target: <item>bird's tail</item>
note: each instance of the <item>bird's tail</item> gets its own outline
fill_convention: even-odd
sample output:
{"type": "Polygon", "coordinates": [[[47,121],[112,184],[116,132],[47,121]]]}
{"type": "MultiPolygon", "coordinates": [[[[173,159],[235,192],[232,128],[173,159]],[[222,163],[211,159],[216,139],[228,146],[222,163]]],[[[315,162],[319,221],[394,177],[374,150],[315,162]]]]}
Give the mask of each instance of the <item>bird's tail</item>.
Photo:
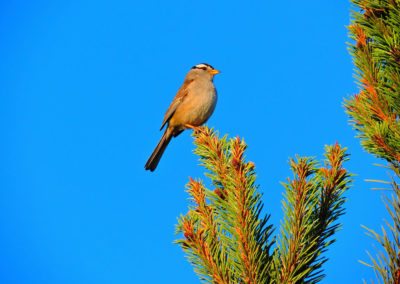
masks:
{"type": "Polygon", "coordinates": [[[145,165],[145,169],[147,170],[154,171],[156,168],[166,148],[171,140],[172,136],[172,132],[170,128],[167,128],[164,133],[161,139],[148,160],[145,165]]]}

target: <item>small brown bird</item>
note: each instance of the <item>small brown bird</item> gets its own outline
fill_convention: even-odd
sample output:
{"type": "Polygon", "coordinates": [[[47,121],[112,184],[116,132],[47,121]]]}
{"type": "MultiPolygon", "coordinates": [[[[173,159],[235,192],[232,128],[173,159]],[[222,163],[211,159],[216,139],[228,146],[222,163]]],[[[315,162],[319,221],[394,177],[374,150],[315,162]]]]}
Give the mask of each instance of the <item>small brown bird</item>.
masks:
{"type": "Polygon", "coordinates": [[[160,131],[167,123],[167,127],[161,139],[145,165],[146,170],[154,171],[156,168],[166,148],[172,138],[177,136],[186,129],[200,126],[206,122],[212,114],[215,108],[217,100],[217,92],[214,86],[213,81],[214,76],[220,72],[208,64],[203,63],[193,66],[186,76],[182,86],[178,91],[167,111],[164,117],[160,131]]]}

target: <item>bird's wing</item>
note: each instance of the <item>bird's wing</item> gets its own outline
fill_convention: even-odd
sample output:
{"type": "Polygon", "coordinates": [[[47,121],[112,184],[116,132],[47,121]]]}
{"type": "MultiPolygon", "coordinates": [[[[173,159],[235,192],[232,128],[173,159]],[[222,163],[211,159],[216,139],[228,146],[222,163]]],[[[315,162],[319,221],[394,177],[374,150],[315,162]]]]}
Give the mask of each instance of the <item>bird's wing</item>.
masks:
{"type": "Polygon", "coordinates": [[[161,126],[160,130],[162,130],[165,125],[170,119],[178,107],[187,95],[188,93],[188,86],[194,81],[192,80],[186,80],[178,91],[176,95],[165,114],[164,119],[161,126]]]}

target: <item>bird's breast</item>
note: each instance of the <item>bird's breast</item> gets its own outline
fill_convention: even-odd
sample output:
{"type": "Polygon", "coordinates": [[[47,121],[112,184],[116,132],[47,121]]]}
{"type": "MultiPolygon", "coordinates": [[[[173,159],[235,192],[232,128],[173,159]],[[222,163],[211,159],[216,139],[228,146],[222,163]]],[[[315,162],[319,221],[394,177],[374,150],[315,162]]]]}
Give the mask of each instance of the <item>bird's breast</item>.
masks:
{"type": "Polygon", "coordinates": [[[191,85],[187,95],[184,100],[181,104],[177,109],[173,117],[174,124],[181,124],[179,125],[189,124],[193,126],[199,126],[205,123],[209,118],[212,114],[215,108],[217,100],[217,93],[215,88],[211,81],[201,84],[195,84],[191,85]]]}

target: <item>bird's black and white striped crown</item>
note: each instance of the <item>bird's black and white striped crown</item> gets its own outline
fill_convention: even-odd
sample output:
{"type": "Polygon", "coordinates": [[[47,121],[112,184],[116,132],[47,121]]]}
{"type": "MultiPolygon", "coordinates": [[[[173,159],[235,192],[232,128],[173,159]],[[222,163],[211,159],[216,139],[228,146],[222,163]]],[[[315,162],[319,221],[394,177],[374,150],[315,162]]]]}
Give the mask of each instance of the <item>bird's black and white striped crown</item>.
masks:
{"type": "Polygon", "coordinates": [[[199,64],[198,64],[192,67],[192,69],[200,69],[205,70],[209,69],[214,70],[215,68],[209,64],[205,63],[201,63],[199,64]]]}

